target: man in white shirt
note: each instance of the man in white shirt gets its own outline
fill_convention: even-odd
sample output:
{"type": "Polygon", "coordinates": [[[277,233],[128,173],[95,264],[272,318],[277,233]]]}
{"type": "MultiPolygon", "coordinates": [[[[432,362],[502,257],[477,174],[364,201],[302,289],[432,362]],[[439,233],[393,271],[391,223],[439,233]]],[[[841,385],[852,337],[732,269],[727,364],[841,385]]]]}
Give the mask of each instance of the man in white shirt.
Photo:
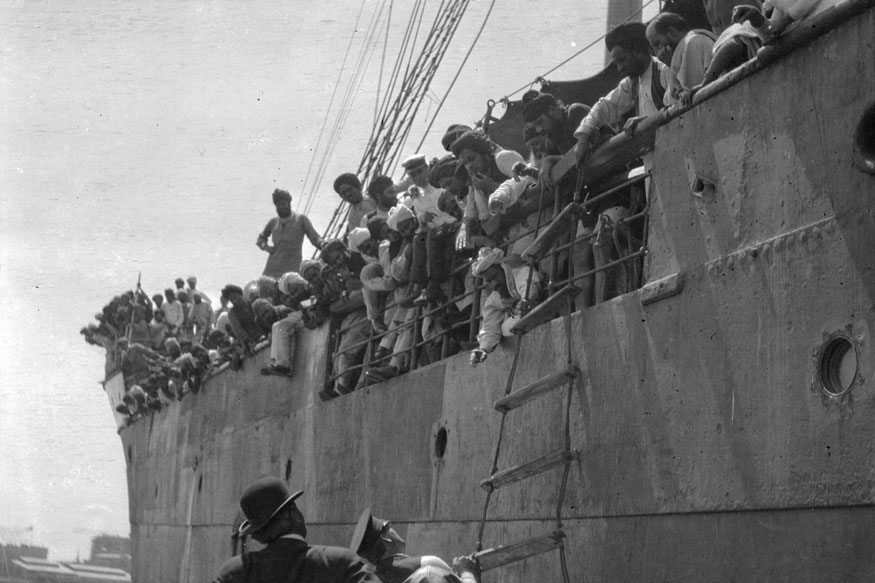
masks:
{"type": "Polygon", "coordinates": [[[633,117],[627,121],[624,130],[631,135],[640,121],[659,112],[663,108],[676,102],[677,82],[675,72],[650,54],[650,45],[646,37],[646,27],[641,23],[630,22],[619,25],[607,34],[605,41],[615,66],[624,77],[615,89],[599,100],[583,120],[574,135],[577,139],[576,152],[578,164],[582,165],[589,156],[591,140],[601,126],[617,123],[627,114],[632,113],[633,117]]]}

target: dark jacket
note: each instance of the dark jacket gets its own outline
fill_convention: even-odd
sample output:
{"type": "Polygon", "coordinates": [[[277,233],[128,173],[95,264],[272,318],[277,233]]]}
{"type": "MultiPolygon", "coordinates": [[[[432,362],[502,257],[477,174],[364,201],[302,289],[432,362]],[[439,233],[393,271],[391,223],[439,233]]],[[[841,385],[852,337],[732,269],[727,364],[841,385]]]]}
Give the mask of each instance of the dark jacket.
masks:
{"type": "Polygon", "coordinates": [[[296,534],[275,540],[268,544],[263,550],[234,557],[224,563],[213,583],[381,583],[371,567],[362,559],[347,548],[310,545],[296,534]]]}

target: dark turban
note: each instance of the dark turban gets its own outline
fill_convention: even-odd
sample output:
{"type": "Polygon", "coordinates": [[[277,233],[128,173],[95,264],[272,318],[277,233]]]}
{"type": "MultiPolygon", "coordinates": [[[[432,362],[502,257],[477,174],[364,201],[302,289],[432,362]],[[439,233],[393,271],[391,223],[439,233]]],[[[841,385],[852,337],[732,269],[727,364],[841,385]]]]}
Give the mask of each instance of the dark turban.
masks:
{"type": "Polygon", "coordinates": [[[494,144],[481,132],[472,130],[464,133],[452,144],[452,152],[456,157],[460,157],[461,152],[466,149],[488,156],[492,154],[494,150],[494,144]]]}
{"type": "Polygon", "coordinates": [[[333,186],[336,193],[340,194],[340,187],[345,184],[353,187],[360,191],[362,188],[362,183],[354,173],[345,173],[338,176],[335,180],[333,186]]]}
{"type": "Polygon", "coordinates": [[[445,178],[452,177],[460,163],[458,159],[452,155],[447,155],[436,162],[432,167],[429,173],[429,181],[432,186],[436,188],[440,188],[440,181],[445,178]]]}
{"type": "Polygon", "coordinates": [[[222,289],[221,293],[222,297],[229,298],[231,295],[236,294],[243,295],[243,291],[241,287],[233,284],[228,284],[222,289]]]}
{"type": "Polygon", "coordinates": [[[272,195],[273,204],[277,204],[282,201],[291,202],[292,197],[288,191],[283,190],[279,189],[275,189],[272,195]]]}
{"type": "Polygon", "coordinates": [[[454,124],[449,126],[441,140],[442,145],[446,151],[450,152],[453,142],[464,133],[473,129],[468,126],[461,124],[454,124]]]}
{"type": "Polygon", "coordinates": [[[340,239],[333,239],[325,242],[320,252],[320,259],[325,263],[330,251],[335,250],[344,252],[348,250],[346,246],[340,239]]]}
{"type": "Polygon", "coordinates": [[[550,94],[537,92],[532,92],[525,95],[523,99],[524,103],[523,108],[523,117],[526,122],[532,122],[540,116],[548,111],[550,107],[558,105],[558,102],[554,96],[550,94]]]}
{"type": "Polygon", "coordinates": [[[650,44],[646,37],[646,27],[643,23],[637,22],[628,22],[619,25],[606,34],[605,41],[608,52],[612,50],[616,47],[620,47],[635,53],[643,53],[650,54],[651,48],[650,44]]]}
{"type": "Polygon", "coordinates": [[[394,184],[391,178],[383,175],[380,175],[372,179],[372,180],[368,186],[368,194],[370,198],[375,199],[390,186],[393,186],[394,184]]]}
{"type": "Polygon", "coordinates": [[[382,217],[374,216],[369,219],[367,223],[367,228],[370,234],[370,238],[375,241],[379,241],[383,240],[382,231],[382,227],[386,222],[386,218],[382,217]]]}

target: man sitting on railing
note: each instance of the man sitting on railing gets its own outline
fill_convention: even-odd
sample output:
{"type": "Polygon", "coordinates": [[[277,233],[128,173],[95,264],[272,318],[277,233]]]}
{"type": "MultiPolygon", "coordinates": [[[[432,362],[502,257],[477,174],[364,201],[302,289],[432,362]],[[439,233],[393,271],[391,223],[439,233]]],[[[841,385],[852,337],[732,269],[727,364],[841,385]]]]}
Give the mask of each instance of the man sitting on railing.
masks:
{"type": "Polygon", "coordinates": [[[255,320],[255,316],[250,303],[244,298],[243,289],[236,285],[230,284],[223,287],[222,296],[227,298],[231,305],[228,311],[228,323],[232,330],[232,334],[242,347],[244,356],[251,355],[254,347],[262,335],[262,333],[255,320]]]}
{"type": "Polygon", "coordinates": [[[333,360],[335,381],[332,389],[323,391],[322,398],[329,398],[352,392],[355,388],[357,375],[355,369],[361,362],[370,329],[365,310],[360,273],[363,266],[363,259],[351,256],[345,245],[340,240],[333,240],[325,243],[320,255],[321,260],[325,263],[322,273],[328,296],[331,300],[328,311],[339,320],[337,327],[339,338],[333,360]]]}
{"type": "Polygon", "coordinates": [[[457,220],[454,216],[442,209],[440,204],[444,194],[442,190],[433,186],[429,181],[429,166],[423,155],[414,155],[403,162],[408,175],[413,184],[400,202],[413,211],[418,221],[418,231],[411,244],[412,253],[410,279],[415,285],[419,294],[413,302],[417,305],[425,305],[430,302],[440,301],[443,296],[441,285],[446,276],[443,267],[446,261],[444,247],[450,247],[446,243],[454,236],[458,229],[457,220]]]}
{"type": "Polygon", "coordinates": [[[472,351],[469,362],[473,367],[484,361],[489,353],[493,351],[501,341],[502,336],[510,336],[512,327],[522,314],[528,310],[531,301],[536,300],[539,294],[539,283],[535,273],[526,265],[513,269],[505,260],[505,253],[500,249],[482,248],[472,266],[472,272],[475,277],[482,277],[486,286],[491,292],[483,304],[481,329],[478,335],[478,348],[472,351]]]}

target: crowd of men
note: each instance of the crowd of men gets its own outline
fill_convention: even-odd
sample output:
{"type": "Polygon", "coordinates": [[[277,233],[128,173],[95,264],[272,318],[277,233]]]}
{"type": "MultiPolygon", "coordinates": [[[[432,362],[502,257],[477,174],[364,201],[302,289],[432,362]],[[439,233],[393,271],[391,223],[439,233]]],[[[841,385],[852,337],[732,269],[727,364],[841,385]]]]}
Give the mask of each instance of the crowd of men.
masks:
{"type": "MultiPolygon", "coordinates": [[[[648,24],[625,23],[608,32],[604,42],[623,80],[593,105],[565,104],[549,93],[529,91],[523,98],[525,153],[504,149],[480,129],[454,123],[440,140],[445,155],[429,160],[420,153],[405,158],[400,179],[378,174],[365,185],[351,172],[336,178],[333,190],[349,208],[344,237],[324,241],[307,217],[291,210],[292,195],[281,188],[271,194],[276,214],[258,235],[256,245],[269,255],[261,277],[241,287],[230,283],[221,292],[221,307],[215,311],[193,277],[151,298],[139,289],[115,297],[83,332],[87,341],[120,351],[128,394],[127,409],[132,415],[197,390],[203,375],[225,360],[238,368],[259,342],[270,339],[270,361],[261,373],[288,377],[293,373],[296,331],[331,324],[333,372],[319,396],[328,400],[463,350],[470,350],[470,364],[478,365],[509,335],[514,323],[547,294],[545,282],[571,281],[582,289],[576,305],[585,307],[637,288],[641,278],[642,216],[649,190],[634,184],[590,204],[578,224],[574,250],[548,260],[524,256],[536,235],[572,197],[574,179],[552,180],[551,169],[570,152],[582,166],[600,144],[621,132],[634,135],[640,121],[676,103],[689,102],[698,90],[756,55],[758,48],[782,29],[755,7],[728,0],[709,4],[710,29],[693,27],[681,15],[663,11],[648,24]],[[302,251],[305,236],[320,251],[317,259],[303,260],[302,251]]],[[[643,158],[646,171],[653,167],[652,153],[643,158]]],[[[770,15],[787,26],[778,9],[770,15]]]]}

